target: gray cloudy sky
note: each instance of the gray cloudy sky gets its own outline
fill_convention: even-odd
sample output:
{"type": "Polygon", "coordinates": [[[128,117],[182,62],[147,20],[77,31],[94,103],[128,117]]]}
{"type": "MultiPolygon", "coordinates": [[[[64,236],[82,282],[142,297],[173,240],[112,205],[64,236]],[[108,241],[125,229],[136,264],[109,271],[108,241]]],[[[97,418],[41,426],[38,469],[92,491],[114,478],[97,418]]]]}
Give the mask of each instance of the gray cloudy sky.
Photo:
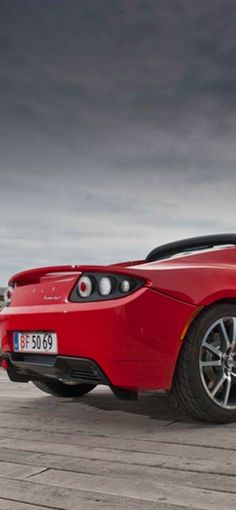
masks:
{"type": "Polygon", "coordinates": [[[89,262],[107,263],[130,258],[142,258],[157,244],[192,235],[236,230],[236,142],[236,0],[0,0],[0,284],[4,284],[13,272],[36,265],[89,262]]]}

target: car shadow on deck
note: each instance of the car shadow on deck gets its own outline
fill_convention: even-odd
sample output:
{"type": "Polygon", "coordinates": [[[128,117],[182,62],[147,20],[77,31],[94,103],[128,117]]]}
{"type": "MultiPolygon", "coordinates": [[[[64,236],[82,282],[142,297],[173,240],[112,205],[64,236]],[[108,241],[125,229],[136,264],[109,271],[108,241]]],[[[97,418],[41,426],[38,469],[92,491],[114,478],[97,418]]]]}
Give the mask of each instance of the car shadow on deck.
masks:
{"type": "MultiPolygon", "coordinates": [[[[78,420],[79,418],[79,410],[81,405],[109,413],[109,421],[111,421],[111,416],[112,412],[117,413],[121,412],[123,416],[124,422],[128,416],[133,416],[134,420],[130,422],[134,424],[139,422],[138,417],[162,423],[165,428],[171,425],[180,425],[180,428],[189,428],[198,430],[214,429],[218,429],[225,426],[224,424],[220,424],[202,421],[192,418],[179,408],[177,409],[174,405],[169,395],[156,392],[144,392],[140,394],[137,401],[127,401],[121,400],[115,397],[112,392],[108,390],[99,392],[99,389],[81,398],[68,399],[75,404],[78,404],[78,420]],[[137,419],[135,423],[135,416],[137,416],[137,419]]],[[[67,401],[63,400],[63,402],[66,406],[67,401]]],[[[114,422],[116,419],[114,416],[114,422]]]]}
{"type": "Polygon", "coordinates": [[[106,392],[97,390],[83,397],[70,399],[68,401],[63,399],[63,404],[66,404],[70,402],[78,403],[78,407],[81,404],[88,406],[94,409],[98,409],[107,412],[121,412],[125,414],[138,415],[154,420],[171,422],[172,424],[174,422],[197,423],[192,419],[183,411],[175,408],[168,395],[159,394],[156,392],[149,392],[140,394],[137,401],[127,401],[116,398],[111,391],[107,390],[106,392]]]}

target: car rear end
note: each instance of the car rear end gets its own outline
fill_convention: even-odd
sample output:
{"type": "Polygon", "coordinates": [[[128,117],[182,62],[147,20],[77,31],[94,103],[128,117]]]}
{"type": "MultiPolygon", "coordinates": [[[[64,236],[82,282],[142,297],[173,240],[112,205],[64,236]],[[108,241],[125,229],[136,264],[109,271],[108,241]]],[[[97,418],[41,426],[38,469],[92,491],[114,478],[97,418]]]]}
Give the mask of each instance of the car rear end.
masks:
{"type": "Polygon", "coordinates": [[[130,267],[123,265],[117,266],[68,266],[38,269],[20,273],[11,279],[7,295],[8,303],[0,315],[0,334],[2,350],[2,364],[13,381],[25,382],[32,380],[55,379],[70,383],[75,382],[88,382],[92,384],[107,384],[115,391],[122,388],[131,391],[141,389],[166,389],[170,388],[181,335],[184,327],[194,311],[194,306],[172,298],[155,289],[146,273],[139,270],[139,265],[130,267]]]}

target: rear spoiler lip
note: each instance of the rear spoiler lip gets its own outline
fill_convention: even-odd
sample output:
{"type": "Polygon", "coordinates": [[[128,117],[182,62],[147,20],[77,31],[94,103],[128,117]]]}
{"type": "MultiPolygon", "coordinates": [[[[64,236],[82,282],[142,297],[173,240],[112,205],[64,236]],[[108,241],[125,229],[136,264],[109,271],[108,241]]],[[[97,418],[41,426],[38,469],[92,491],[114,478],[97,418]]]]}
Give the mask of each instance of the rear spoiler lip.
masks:
{"type": "MultiPolygon", "coordinates": [[[[10,278],[8,284],[9,286],[13,286],[18,283],[34,283],[38,279],[43,276],[55,273],[77,273],[78,275],[84,272],[96,272],[94,271],[108,273],[116,272],[120,274],[127,274],[134,275],[138,273],[135,270],[128,267],[128,263],[119,263],[121,264],[103,265],[73,265],[55,266],[41,267],[32,269],[17,273],[10,278]]],[[[145,280],[147,278],[142,278],[145,280]]]]}
{"type": "Polygon", "coordinates": [[[75,272],[79,272],[78,269],[79,266],[66,265],[64,266],[56,266],[40,267],[22,271],[22,272],[17,273],[10,278],[8,284],[9,286],[13,286],[15,283],[26,282],[32,282],[36,279],[44,275],[51,273],[75,272]]]}

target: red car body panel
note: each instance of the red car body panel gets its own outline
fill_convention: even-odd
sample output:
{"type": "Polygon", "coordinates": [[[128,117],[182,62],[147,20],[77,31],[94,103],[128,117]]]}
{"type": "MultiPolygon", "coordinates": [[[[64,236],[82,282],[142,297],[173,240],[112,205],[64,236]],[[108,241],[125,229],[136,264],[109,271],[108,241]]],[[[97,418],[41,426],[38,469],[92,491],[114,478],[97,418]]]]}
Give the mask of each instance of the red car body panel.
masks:
{"type": "Polygon", "coordinates": [[[0,334],[3,355],[13,351],[13,331],[52,331],[57,333],[59,354],[63,356],[87,358],[95,361],[106,375],[112,385],[129,389],[171,389],[176,363],[184,335],[196,314],[204,307],[218,300],[229,298],[236,298],[236,248],[227,248],[194,253],[154,262],[136,261],[106,266],[68,266],[41,268],[23,272],[11,278],[10,283],[15,285],[11,306],[5,307],[0,316],[0,334]],[[117,299],[109,299],[93,302],[70,302],[70,294],[81,274],[94,271],[131,276],[143,279],[144,285],[130,294],[117,299]]]}

